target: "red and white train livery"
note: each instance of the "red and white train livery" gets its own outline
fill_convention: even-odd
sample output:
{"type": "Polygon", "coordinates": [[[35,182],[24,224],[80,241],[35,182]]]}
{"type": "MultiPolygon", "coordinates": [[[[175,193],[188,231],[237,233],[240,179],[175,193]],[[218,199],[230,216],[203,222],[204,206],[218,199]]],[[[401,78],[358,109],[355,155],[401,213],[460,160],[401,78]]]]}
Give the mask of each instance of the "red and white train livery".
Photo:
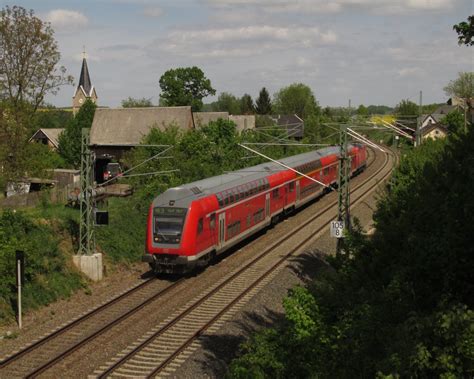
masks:
{"type": "MultiPolygon", "coordinates": [[[[255,166],[198,181],[169,189],[155,198],[150,207],[147,224],[146,249],[143,261],[148,262],[155,272],[185,272],[198,265],[206,265],[212,257],[226,250],[251,235],[277,221],[280,215],[294,210],[322,194],[325,187],[275,163],[264,163],[255,166]]],[[[339,147],[328,147],[322,149],[282,159],[283,164],[328,185],[333,185],[337,182],[339,147]]],[[[351,175],[365,169],[367,157],[366,147],[358,144],[351,144],[348,149],[351,160],[351,175]]]]}

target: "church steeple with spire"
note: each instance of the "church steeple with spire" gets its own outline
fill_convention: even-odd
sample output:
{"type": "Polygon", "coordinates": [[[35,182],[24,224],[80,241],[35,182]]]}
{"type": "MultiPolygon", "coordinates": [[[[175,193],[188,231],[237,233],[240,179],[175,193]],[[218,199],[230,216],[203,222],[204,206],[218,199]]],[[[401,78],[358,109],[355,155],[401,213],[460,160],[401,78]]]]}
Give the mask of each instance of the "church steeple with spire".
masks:
{"type": "Polygon", "coordinates": [[[79,109],[85,101],[89,98],[95,103],[97,102],[97,95],[94,86],[92,85],[87,64],[86,57],[85,49],[84,47],[82,65],[79,82],[78,86],[73,97],[73,113],[76,114],[79,109]]]}

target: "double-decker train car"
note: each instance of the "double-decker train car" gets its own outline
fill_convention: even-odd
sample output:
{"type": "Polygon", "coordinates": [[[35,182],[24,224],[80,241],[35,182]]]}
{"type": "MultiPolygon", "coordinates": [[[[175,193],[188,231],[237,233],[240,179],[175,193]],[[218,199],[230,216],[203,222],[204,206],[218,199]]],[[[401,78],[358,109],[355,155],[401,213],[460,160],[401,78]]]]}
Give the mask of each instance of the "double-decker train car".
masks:
{"type": "MultiPolygon", "coordinates": [[[[146,245],[143,261],[148,262],[156,273],[175,273],[186,272],[197,266],[207,265],[210,259],[260,230],[278,221],[281,215],[291,212],[325,192],[325,187],[278,164],[272,162],[265,163],[169,189],[155,198],[150,207],[147,224],[146,245]]],[[[333,185],[337,182],[338,170],[339,147],[328,147],[322,149],[282,159],[280,162],[293,169],[328,185],[333,185]]],[[[367,158],[366,147],[358,144],[351,144],[348,149],[351,160],[351,174],[357,173],[365,169],[367,158]]]]}

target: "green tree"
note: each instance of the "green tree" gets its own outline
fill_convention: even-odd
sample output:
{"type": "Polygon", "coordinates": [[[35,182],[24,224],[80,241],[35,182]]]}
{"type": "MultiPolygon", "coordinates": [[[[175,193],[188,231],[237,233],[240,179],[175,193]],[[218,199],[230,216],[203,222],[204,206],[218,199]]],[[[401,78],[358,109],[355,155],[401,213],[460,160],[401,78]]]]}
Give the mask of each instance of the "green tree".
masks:
{"type": "Polygon", "coordinates": [[[450,81],[444,88],[445,93],[449,96],[454,96],[458,97],[462,99],[470,99],[474,97],[474,72],[460,72],[457,79],[450,81]]]}
{"type": "Polygon", "coordinates": [[[257,114],[264,115],[271,114],[272,110],[272,108],[270,96],[268,92],[265,87],[263,87],[260,92],[258,97],[256,101],[256,110],[257,114]]]}
{"type": "Polygon", "coordinates": [[[193,111],[198,111],[202,109],[203,105],[202,99],[207,96],[214,95],[216,91],[212,88],[210,80],[206,78],[202,70],[194,66],[192,67],[172,69],[165,72],[161,77],[159,81],[161,90],[160,103],[167,106],[191,106],[193,111]]]}
{"type": "Polygon", "coordinates": [[[450,112],[440,121],[441,123],[442,124],[447,126],[449,131],[454,133],[458,133],[462,131],[463,130],[464,122],[464,116],[460,111],[456,110],[451,112],[450,112]]]}
{"type": "Polygon", "coordinates": [[[248,94],[244,94],[240,100],[240,110],[241,114],[245,115],[250,114],[254,114],[255,112],[255,106],[252,97],[248,94]]]}
{"type": "Polygon", "coordinates": [[[235,96],[231,94],[226,92],[222,92],[219,96],[217,102],[214,103],[213,108],[214,111],[225,112],[235,115],[240,113],[240,105],[239,101],[235,96]]]}
{"type": "Polygon", "coordinates": [[[95,112],[96,104],[91,99],[87,99],[81,107],[74,119],[69,122],[64,131],[59,135],[59,153],[65,160],[69,164],[76,168],[80,167],[81,157],[82,128],[91,128],[95,112]]]}
{"type": "Polygon", "coordinates": [[[65,75],[66,70],[63,66],[57,67],[60,57],[57,44],[53,36],[54,32],[50,25],[35,17],[33,10],[28,11],[22,7],[16,6],[11,7],[7,6],[0,11],[0,48],[2,55],[0,62],[0,99],[6,99],[17,110],[23,108],[25,104],[31,105],[33,112],[41,105],[47,92],[56,94],[62,84],[72,84],[72,77],[65,75]]]}
{"type": "Polygon", "coordinates": [[[362,116],[368,116],[368,110],[366,106],[365,108],[365,106],[361,104],[361,106],[360,104],[357,110],[357,115],[362,116]]]}
{"type": "Polygon", "coordinates": [[[474,15],[472,15],[467,17],[467,22],[463,21],[453,26],[453,29],[457,32],[458,36],[458,44],[461,45],[466,44],[464,45],[470,46],[474,45],[474,40],[473,42],[474,34],[474,15]]]}
{"type": "Polygon", "coordinates": [[[320,112],[319,106],[312,91],[307,85],[300,83],[295,83],[279,90],[274,97],[273,108],[273,112],[284,115],[295,114],[304,119],[311,115],[318,115],[320,112]]]}
{"type": "Polygon", "coordinates": [[[123,108],[133,108],[150,107],[154,107],[150,98],[142,98],[138,99],[130,97],[126,98],[128,99],[122,100],[121,104],[123,108]]]}
{"type": "Polygon", "coordinates": [[[396,105],[395,109],[395,113],[399,116],[418,116],[419,114],[419,108],[417,104],[407,99],[403,99],[400,103],[396,105]]]}

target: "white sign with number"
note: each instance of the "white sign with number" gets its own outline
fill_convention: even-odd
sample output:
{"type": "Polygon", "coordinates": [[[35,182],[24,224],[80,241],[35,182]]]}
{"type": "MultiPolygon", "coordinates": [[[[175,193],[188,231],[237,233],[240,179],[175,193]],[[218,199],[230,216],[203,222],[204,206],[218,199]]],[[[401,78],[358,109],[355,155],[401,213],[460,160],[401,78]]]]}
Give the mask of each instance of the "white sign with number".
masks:
{"type": "Polygon", "coordinates": [[[331,221],[330,226],[330,233],[331,237],[338,238],[343,238],[344,230],[345,228],[344,221],[331,221]]]}

